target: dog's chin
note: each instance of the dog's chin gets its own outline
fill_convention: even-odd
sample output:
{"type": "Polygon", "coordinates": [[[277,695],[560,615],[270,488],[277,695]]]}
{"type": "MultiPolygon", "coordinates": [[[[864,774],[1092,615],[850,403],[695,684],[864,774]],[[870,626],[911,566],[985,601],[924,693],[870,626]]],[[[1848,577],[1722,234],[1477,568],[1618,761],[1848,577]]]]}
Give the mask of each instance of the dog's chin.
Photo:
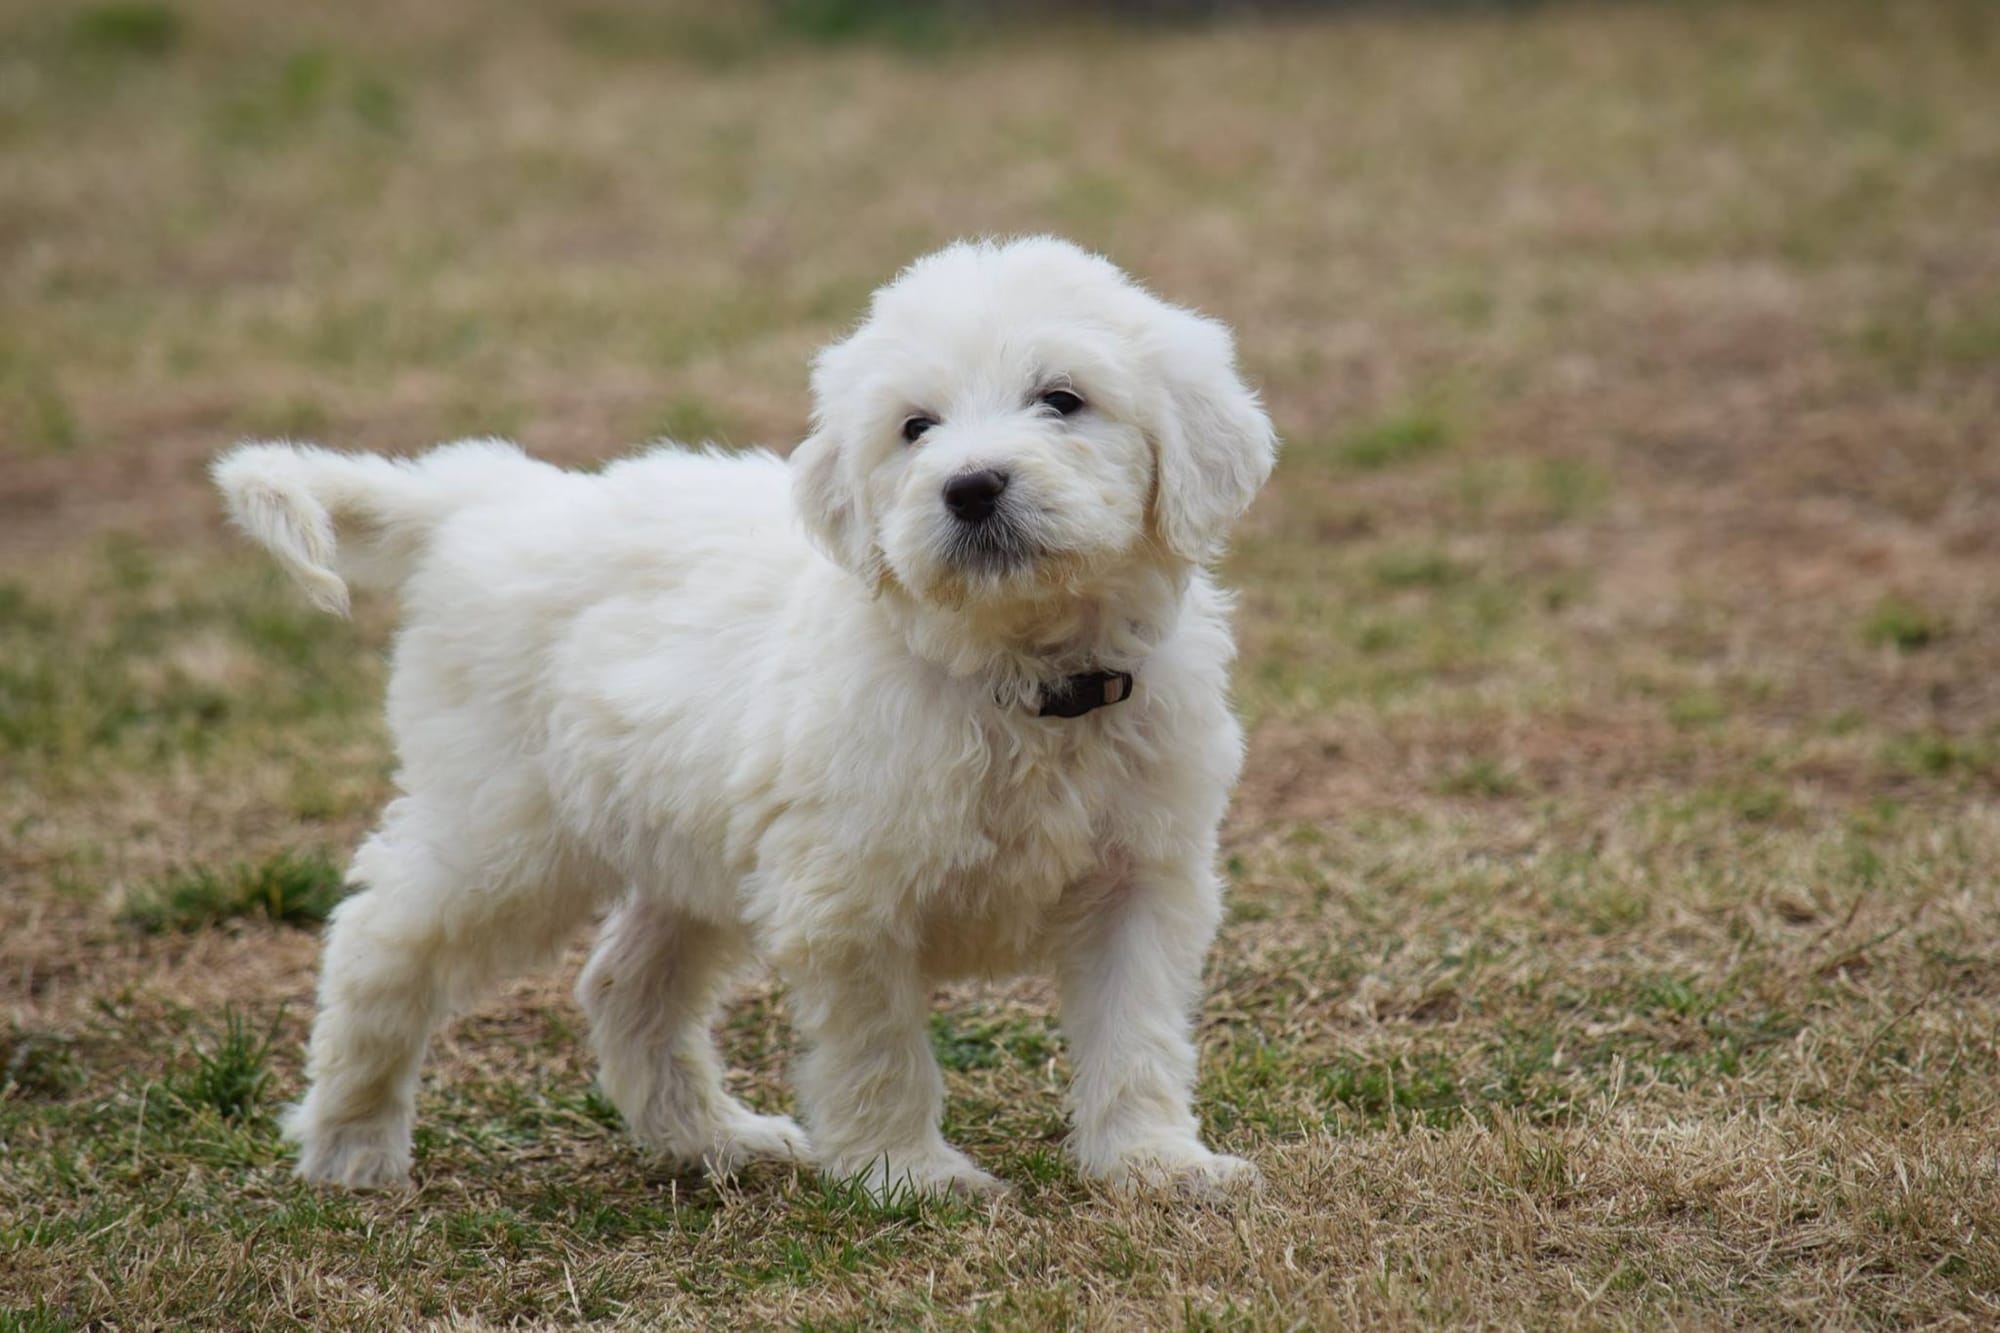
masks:
{"type": "Polygon", "coordinates": [[[1053,548],[1012,535],[985,534],[983,529],[972,529],[955,537],[925,559],[891,571],[897,582],[921,600],[949,610],[968,610],[1045,602],[1069,589],[1093,564],[1081,553],[1053,548]]]}
{"type": "Polygon", "coordinates": [[[985,581],[1004,586],[1031,572],[1050,554],[1043,545],[1012,525],[1001,522],[953,529],[944,537],[941,567],[956,577],[974,583],[985,581]]]}

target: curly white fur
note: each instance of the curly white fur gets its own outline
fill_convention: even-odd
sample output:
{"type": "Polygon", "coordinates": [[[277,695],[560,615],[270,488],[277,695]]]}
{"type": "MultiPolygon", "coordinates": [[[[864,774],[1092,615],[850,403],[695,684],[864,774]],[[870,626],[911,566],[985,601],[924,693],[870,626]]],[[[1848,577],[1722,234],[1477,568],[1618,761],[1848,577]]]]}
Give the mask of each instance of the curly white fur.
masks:
{"type": "Polygon", "coordinates": [[[934,981],[1044,967],[1056,974],[1074,1066],[1072,1150],[1090,1175],[1212,1188],[1255,1178],[1249,1164],[1208,1151],[1189,1106],[1196,1065],[1188,1020],[1220,909],[1216,830],[1241,763],[1242,735],[1227,706],[1228,605],[1203,568],[1272,468],[1276,441],[1222,326],[1150,296],[1105,261],[1052,238],[958,245],[918,262],[875,296],[867,321],[817,360],[815,430],[790,460],[656,448],[594,474],[565,473],[493,440],[454,444],[405,462],[278,443],[241,445],[214,468],[232,515],[332,611],[346,607],[346,578],[398,588],[405,606],[387,704],[400,755],[399,794],[357,854],[326,943],[307,1094],[286,1120],[306,1178],[360,1187],[406,1178],[419,1062],[434,1026],[497,981],[549,958],[587,917],[611,908],[580,986],[608,1092],[639,1139],[674,1158],[724,1167],[749,1157],[792,1156],[886,1187],[988,1189],[996,1183],[940,1136],[941,1085],[925,1022],[934,981]],[[708,1029],[729,981],[759,956],[778,968],[809,1046],[797,1080],[808,1128],[752,1112],[724,1090],[708,1029]],[[1072,719],[1038,717],[1034,703],[1062,676],[1101,668],[1135,674],[1130,700],[1072,719]],[[949,478],[983,468],[1009,476],[990,542],[973,546],[940,494],[949,478]],[[907,443],[909,417],[937,423],[907,443]]]}

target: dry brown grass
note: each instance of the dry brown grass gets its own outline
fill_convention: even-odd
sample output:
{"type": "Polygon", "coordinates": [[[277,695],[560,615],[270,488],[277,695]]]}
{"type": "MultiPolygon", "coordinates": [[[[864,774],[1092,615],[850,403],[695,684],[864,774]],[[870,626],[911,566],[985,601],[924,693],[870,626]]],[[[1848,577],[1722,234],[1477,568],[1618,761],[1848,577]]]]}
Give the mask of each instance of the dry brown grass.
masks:
{"type": "MultiPolygon", "coordinates": [[[[2000,232],[2000,11],[1980,2],[1577,6],[1134,33],[1042,26],[944,46],[760,44],[758,22],[620,4],[347,6],[306,14],[224,0],[91,19],[15,0],[0,18],[0,1275],[0,1328],[644,1324],[1320,1327],[1355,1325],[1994,1325],[2000,1307],[2000,232]],[[315,618],[220,527],[200,465],[234,435],[283,431],[376,448],[495,430],[558,459],[597,460],[655,432],[784,444],[804,421],[804,359],[894,266],[951,235],[1064,230],[1237,325],[1289,447],[1235,554],[1254,752],[1227,839],[1235,907],[1213,961],[1201,1109],[1217,1139],[1263,1165],[1267,1196],[1229,1211],[1104,1198],[1060,1161],[1062,1049],[1037,983],[941,996],[952,1133],[1021,1190],[998,1205],[879,1208],[776,1171],[716,1187],[649,1169],[594,1097],[564,974],[523,982],[450,1030],[424,1098],[417,1193],[385,1199],[320,1196],[289,1181],[270,1106],[296,1088],[315,942],[262,920],[145,934],[120,909],[163,881],[234,883],[286,851],[348,848],[386,791],[388,754],[375,710],[392,607],[365,604],[355,627],[315,618]],[[273,1081],[249,1115],[231,1119],[199,1056],[273,1081]],[[273,1049],[226,1055],[225,1007],[273,1049]]],[[[790,1034],[776,993],[734,1009],[726,1035],[748,1096],[781,1105],[790,1034]]]]}

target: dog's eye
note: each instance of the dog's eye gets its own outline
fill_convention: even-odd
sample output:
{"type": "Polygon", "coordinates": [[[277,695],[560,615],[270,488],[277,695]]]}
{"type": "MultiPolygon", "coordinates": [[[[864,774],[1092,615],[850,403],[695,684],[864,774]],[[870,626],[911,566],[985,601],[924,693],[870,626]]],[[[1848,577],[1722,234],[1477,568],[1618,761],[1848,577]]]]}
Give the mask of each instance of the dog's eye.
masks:
{"type": "Polygon", "coordinates": [[[1041,404],[1051,409],[1061,416],[1068,417],[1083,409],[1085,403],[1081,397],[1069,391],[1059,389],[1043,394],[1039,400],[1041,404]]]}
{"type": "Polygon", "coordinates": [[[901,436],[906,443],[913,443],[938,423],[934,419],[920,415],[913,415],[904,420],[901,429],[901,436]]]}

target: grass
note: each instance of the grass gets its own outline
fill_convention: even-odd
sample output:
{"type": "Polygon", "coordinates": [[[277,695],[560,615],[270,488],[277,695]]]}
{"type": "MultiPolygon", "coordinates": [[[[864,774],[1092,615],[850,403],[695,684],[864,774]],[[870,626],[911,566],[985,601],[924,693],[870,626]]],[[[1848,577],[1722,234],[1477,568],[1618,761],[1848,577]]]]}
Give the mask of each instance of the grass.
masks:
{"type": "Polygon", "coordinates": [[[1437,453],[1449,447],[1455,435],[1449,421],[1432,408],[1414,408],[1366,421],[1345,433],[1335,445],[1335,455],[1346,465],[1354,469],[1375,470],[1390,467],[1437,453]]]}
{"type": "Polygon", "coordinates": [[[237,865],[222,871],[200,867],[175,871],[159,883],[138,890],[120,911],[120,919],[148,932],[199,930],[250,916],[283,925],[307,926],[323,922],[344,892],[344,871],[322,852],[280,853],[257,865],[237,865]]]}
{"type": "MultiPolygon", "coordinates": [[[[0,10],[0,290],[10,315],[0,335],[0,1328],[676,1324],[772,1327],[1985,1326],[2000,1318],[2000,879],[1999,384],[1992,371],[2000,15],[1981,3],[1460,7],[1146,29],[1043,21],[1018,32],[890,5],[431,7],[285,14],[239,0],[0,10]],[[379,705],[395,608],[364,599],[351,623],[318,616],[222,527],[201,466],[238,433],[401,450],[461,431],[507,431],[540,455],[588,466],[659,433],[784,446],[806,428],[805,363],[897,265],[953,234],[1061,227],[1233,326],[1288,446],[1232,553],[1250,753],[1223,845],[1233,903],[1208,971],[1199,1113],[1213,1138],[1263,1166],[1264,1197],[1222,1210],[1114,1198],[1080,1181],[1062,1154],[1065,1051],[1048,986],[1035,979],[941,990],[934,1027],[953,1139],[1017,1188],[995,1204],[891,1200],[767,1165],[718,1184],[666,1171],[627,1144],[600,1093],[569,989],[582,953],[493,997],[439,1036],[418,1108],[417,1190],[387,1199],[317,1193],[293,1182],[274,1111],[298,1092],[317,940],[343,857],[394,790],[379,705]]],[[[795,1044],[781,991],[758,981],[720,1025],[739,1095],[784,1110],[795,1044]]]]}
{"type": "Polygon", "coordinates": [[[1903,598],[1892,596],[1879,601],[1868,614],[1863,631],[1865,640],[1872,644],[1891,647],[1904,652],[1912,652],[1929,646],[1945,634],[1946,627],[1939,617],[1922,606],[1903,598]]]}
{"type": "Polygon", "coordinates": [[[64,1034],[15,1029],[9,1031],[0,1047],[0,1096],[24,1098],[57,1099],[81,1088],[87,1077],[73,1051],[74,1041],[64,1034]]]}
{"type": "Polygon", "coordinates": [[[225,1120],[244,1120],[257,1112],[272,1074],[267,1059],[277,1022],[261,1037],[255,1034],[245,1016],[225,1006],[221,1031],[193,1049],[194,1064],[177,1072],[167,1085],[174,1099],[189,1112],[211,1111],[225,1120]]]}
{"type": "Polygon", "coordinates": [[[152,57],[166,56],[180,44],[185,34],[185,21],[178,9],[165,4],[141,3],[117,3],[88,8],[77,14],[72,23],[72,37],[78,46],[87,50],[152,57]]]}

